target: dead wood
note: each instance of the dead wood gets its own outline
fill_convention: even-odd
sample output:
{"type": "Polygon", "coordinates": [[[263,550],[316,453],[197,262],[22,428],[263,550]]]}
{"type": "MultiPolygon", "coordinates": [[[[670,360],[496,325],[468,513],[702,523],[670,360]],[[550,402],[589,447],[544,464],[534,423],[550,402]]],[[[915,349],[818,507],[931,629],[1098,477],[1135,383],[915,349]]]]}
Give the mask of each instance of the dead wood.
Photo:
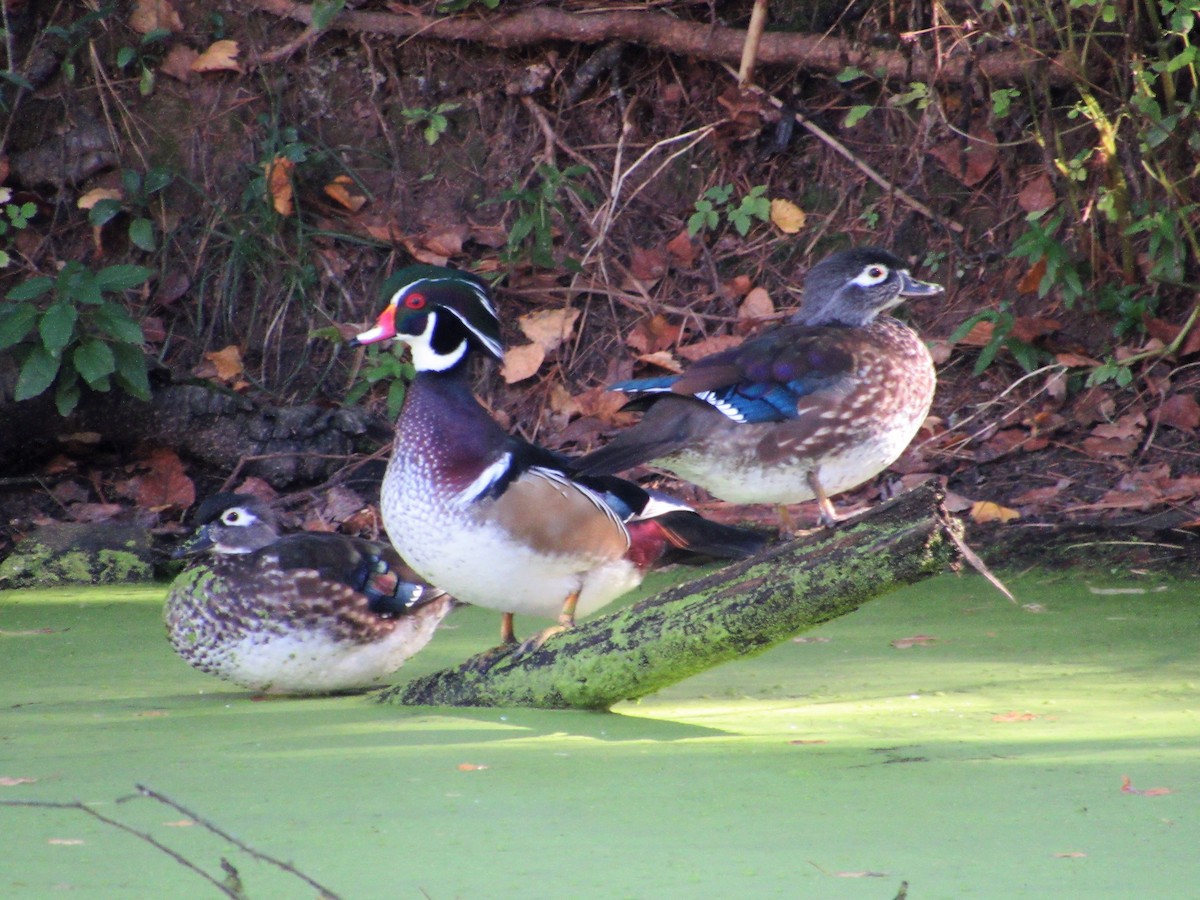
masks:
{"type": "Polygon", "coordinates": [[[607,709],[619,701],[639,698],[720,663],[760,652],[803,631],[847,613],[896,588],[944,571],[957,555],[947,530],[960,527],[945,516],[940,490],[926,485],[833,530],[816,533],[591,621],[547,641],[540,649],[524,652],[489,651],[455,669],[434,673],[384,692],[382,700],[402,705],[476,706],[524,706],[546,708],[607,709]]]}
{"type": "MultiPolygon", "coordinates": [[[[504,15],[433,18],[414,13],[343,12],[332,22],[330,29],[392,36],[481,43],[493,47],[508,49],[557,40],[591,44],[618,40],[695,59],[733,63],[740,61],[747,34],[744,30],[680,20],[661,12],[626,10],[568,12],[547,7],[535,7],[504,15]]],[[[966,53],[939,62],[894,50],[865,47],[839,37],[785,32],[763,33],[755,55],[758,64],[791,65],[835,74],[852,65],[890,79],[963,81],[974,72],[996,82],[1024,82],[1033,66],[1047,66],[1050,83],[1065,83],[1072,79],[1067,60],[1054,60],[1023,50],[992,51],[978,57],[966,53]]],[[[311,6],[284,0],[249,0],[246,6],[309,25],[313,19],[311,6]]],[[[277,62],[279,55],[269,50],[263,57],[277,62]]]]}

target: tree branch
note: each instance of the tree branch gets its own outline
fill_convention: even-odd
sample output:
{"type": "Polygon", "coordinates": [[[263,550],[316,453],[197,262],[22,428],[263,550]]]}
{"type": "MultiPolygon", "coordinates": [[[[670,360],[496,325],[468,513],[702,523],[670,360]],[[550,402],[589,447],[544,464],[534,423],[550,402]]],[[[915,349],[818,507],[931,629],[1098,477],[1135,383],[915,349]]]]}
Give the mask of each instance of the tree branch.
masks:
{"type": "MultiPolygon", "coordinates": [[[[747,34],[743,30],[681,20],[660,12],[628,10],[567,12],[549,7],[535,7],[504,15],[432,18],[413,13],[343,12],[336,17],[328,29],[452,41],[470,41],[506,50],[554,40],[588,44],[619,40],[696,59],[734,63],[740,61],[747,34]]],[[[1033,65],[1048,65],[1050,83],[1066,83],[1073,79],[1065,60],[1050,59],[1027,49],[991,51],[976,58],[966,54],[946,60],[935,71],[932,61],[893,50],[865,47],[837,37],[786,32],[763,33],[756,54],[757,63],[801,66],[806,69],[836,73],[851,65],[869,72],[882,72],[887,79],[963,81],[972,66],[986,78],[999,82],[1023,81],[1033,65]]],[[[248,0],[245,6],[308,25],[312,22],[312,6],[285,0],[248,0]]],[[[259,60],[274,58],[268,51],[259,60]]]]}
{"type": "Polygon", "coordinates": [[[606,709],[620,701],[641,697],[721,663],[760,652],[803,631],[840,616],[893,589],[943,571],[957,556],[948,531],[959,527],[945,516],[938,489],[926,485],[835,529],[775,548],[762,556],[739,563],[584,624],[549,640],[537,651],[482,654],[455,669],[441,671],[385,691],[381,700],[402,705],[482,706],[606,709]]]}

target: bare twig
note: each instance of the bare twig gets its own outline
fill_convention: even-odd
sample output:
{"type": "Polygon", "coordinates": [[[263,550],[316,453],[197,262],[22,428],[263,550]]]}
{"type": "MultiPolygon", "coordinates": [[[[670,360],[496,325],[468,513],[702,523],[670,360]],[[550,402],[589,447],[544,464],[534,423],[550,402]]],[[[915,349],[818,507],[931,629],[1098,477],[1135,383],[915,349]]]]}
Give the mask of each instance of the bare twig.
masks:
{"type": "Polygon", "coordinates": [[[740,86],[745,87],[752,81],[759,48],[766,21],[768,6],[768,0],[755,0],[747,30],[738,71],[738,82],[740,86]]]}

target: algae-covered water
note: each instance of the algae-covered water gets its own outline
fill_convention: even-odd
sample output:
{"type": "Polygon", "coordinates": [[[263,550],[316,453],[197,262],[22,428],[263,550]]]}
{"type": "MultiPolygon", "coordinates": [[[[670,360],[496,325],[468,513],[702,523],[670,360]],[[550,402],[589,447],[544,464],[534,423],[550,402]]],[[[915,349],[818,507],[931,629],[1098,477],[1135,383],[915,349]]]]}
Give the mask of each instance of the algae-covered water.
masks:
{"type": "MultiPolygon", "coordinates": [[[[1072,576],[1026,576],[1011,583],[1020,601],[1043,611],[1014,607],[975,577],[944,576],[897,592],[757,657],[720,667],[611,714],[502,710],[398,709],[360,697],[261,700],[186,667],[166,645],[159,616],[165,587],[0,592],[0,801],[77,802],[152,839],[233,889],[227,861],[248,898],[316,897],[319,889],[204,829],[200,818],[345,898],[778,897],[893,899],[906,887],[908,898],[1176,898],[1200,893],[1200,611],[1196,583],[1072,576]],[[137,783],[157,791],[187,811],[135,793],[137,783]]],[[[0,807],[0,897],[216,897],[220,890],[159,847],[77,809],[4,805],[0,807]]],[[[455,613],[429,647],[396,676],[398,680],[461,660],[495,641],[497,616],[470,608],[455,613]]]]}

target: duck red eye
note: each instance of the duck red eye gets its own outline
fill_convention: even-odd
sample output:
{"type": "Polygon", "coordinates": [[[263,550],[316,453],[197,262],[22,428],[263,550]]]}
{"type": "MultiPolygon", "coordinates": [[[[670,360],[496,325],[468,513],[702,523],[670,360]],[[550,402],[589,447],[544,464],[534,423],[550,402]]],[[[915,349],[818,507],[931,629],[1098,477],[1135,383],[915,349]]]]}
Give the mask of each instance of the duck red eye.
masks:
{"type": "Polygon", "coordinates": [[[405,297],[404,304],[406,308],[414,310],[419,310],[425,307],[427,300],[424,294],[418,293],[411,293],[405,297]]]}

